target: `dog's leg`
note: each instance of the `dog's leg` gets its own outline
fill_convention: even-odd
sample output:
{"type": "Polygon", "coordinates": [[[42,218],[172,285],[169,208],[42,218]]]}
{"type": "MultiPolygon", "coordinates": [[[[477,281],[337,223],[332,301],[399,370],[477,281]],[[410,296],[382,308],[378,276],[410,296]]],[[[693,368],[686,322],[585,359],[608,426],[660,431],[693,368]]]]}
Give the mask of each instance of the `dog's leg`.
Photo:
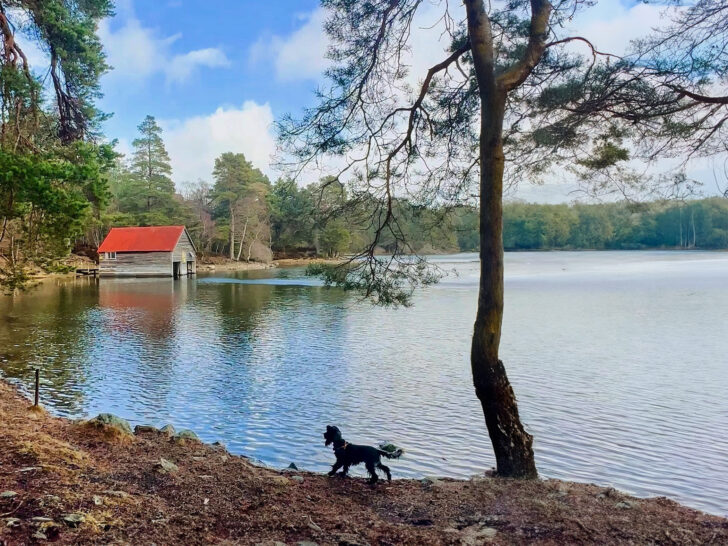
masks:
{"type": "Polygon", "coordinates": [[[374,484],[378,481],[378,478],[374,464],[372,461],[367,461],[365,464],[368,474],[369,472],[370,478],[369,483],[373,485],[374,484]]]}
{"type": "Polygon", "coordinates": [[[344,464],[343,467],[341,474],[342,477],[346,477],[348,473],[350,465],[346,464],[344,464]]]}
{"type": "Polygon", "coordinates": [[[329,471],[328,475],[330,476],[334,476],[339,469],[343,466],[343,462],[342,464],[337,458],[337,460],[332,467],[331,471],[329,471]]]}
{"type": "Polygon", "coordinates": [[[391,473],[389,467],[388,467],[380,462],[377,465],[378,468],[385,472],[388,481],[391,481],[391,473]]]}

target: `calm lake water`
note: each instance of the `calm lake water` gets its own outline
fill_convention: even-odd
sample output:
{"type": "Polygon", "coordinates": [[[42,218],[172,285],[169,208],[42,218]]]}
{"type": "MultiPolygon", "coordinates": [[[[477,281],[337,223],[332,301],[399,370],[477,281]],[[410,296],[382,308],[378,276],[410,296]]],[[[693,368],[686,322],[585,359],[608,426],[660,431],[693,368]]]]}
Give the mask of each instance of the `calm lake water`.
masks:
{"type": "MultiPolygon", "coordinates": [[[[327,423],[338,424],[349,441],[372,444],[384,439],[405,447],[407,454],[391,465],[396,477],[435,475],[466,477],[494,465],[479,404],[473,394],[468,358],[477,287],[477,255],[463,254],[433,259],[445,270],[457,272],[417,296],[413,308],[394,310],[369,307],[337,289],[326,289],[297,269],[203,276],[189,280],[85,280],[45,286],[13,299],[0,297],[0,370],[9,380],[30,388],[33,367],[42,369],[42,401],[59,415],[78,418],[112,411],[136,424],[173,425],[195,430],[204,441],[222,440],[232,452],[245,454],[280,468],[294,461],[301,468],[326,471],[333,457],[320,436],[327,423]]],[[[538,252],[506,255],[506,307],[502,353],[528,429],[535,437],[536,460],[542,476],[610,485],[643,496],[664,495],[709,512],[728,515],[728,252],[538,252]]]]}

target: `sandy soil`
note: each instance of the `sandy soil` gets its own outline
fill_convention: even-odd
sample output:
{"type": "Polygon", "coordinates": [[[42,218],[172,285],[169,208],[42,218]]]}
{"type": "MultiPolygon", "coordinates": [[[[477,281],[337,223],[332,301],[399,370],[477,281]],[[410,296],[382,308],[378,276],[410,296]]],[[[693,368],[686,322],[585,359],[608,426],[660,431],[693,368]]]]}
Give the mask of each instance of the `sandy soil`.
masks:
{"type": "Polygon", "coordinates": [[[210,271],[242,271],[267,269],[276,266],[272,263],[250,262],[240,261],[236,261],[220,256],[207,256],[197,263],[197,272],[210,271]]]}
{"type": "MultiPolygon", "coordinates": [[[[131,435],[106,427],[95,428],[28,409],[30,403],[4,382],[0,383],[0,544],[14,545],[53,542],[60,544],[319,544],[323,545],[406,544],[728,544],[728,520],[685,508],[665,498],[638,499],[598,486],[555,481],[517,481],[480,476],[469,480],[397,480],[372,487],[359,478],[333,478],[302,471],[279,472],[253,465],[246,458],[229,455],[223,446],[206,445],[194,440],[182,440],[154,430],[131,435]]],[[[390,464],[396,477],[396,460],[390,464]]]]}
{"type": "Polygon", "coordinates": [[[282,267],[307,266],[308,264],[315,263],[320,263],[336,265],[344,262],[346,260],[333,258],[332,259],[326,258],[286,258],[284,259],[279,259],[274,262],[277,266],[282,267]]]}

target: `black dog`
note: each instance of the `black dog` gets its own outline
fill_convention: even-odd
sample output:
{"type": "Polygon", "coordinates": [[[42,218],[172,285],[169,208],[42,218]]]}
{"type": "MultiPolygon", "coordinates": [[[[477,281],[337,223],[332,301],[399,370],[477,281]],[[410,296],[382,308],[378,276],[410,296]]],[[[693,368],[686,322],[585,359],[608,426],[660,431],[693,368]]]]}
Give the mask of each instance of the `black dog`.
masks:
{"type": "Polygon", "coordinates": [[[391,476],[390,469],[381,463],[381,456],[383,455],[388,458],[393,459],[399,458],[404,452],[400,449],[391,452],[368,446],[350,444],[344,440],[338,427],[329,425],[323,435],[325,439],[325,445],[333,444],[334,453],[336,457],[336,461],[328,475],[331,476],[335,475],[338,470],[343,467],[341,475],[346,476],[350,466],[359,464],[363,462],[370,476],[370,483],[373,484],[378,481],[378,477],[376,473],[376,468],[380,469],[386,474],[388,481],[391,481],[391,476]]]}

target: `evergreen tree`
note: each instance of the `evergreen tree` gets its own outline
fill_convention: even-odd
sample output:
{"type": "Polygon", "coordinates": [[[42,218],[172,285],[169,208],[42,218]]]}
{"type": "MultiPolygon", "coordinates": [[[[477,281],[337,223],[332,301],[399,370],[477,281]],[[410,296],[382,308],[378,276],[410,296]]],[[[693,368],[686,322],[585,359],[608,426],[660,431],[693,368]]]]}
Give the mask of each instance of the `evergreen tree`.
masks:
{"type": "Polygon", "coordinates": [[[270,220],[268,214],[267,196],[270,190],[270,182],[264,174],[256,168],[240,153],[226,152],[216,159],[213,172],[215,183],[210,194],[214,207],[214,216],[227,224],[228,230],[228,251],[230,259],[241,259],[243,245],[250,247],[250,238],[254,233],[256,238],[265,233],[270,233],[270,220]],[[257,226],[255,231],[249,231],[248,227],[253,223],[257,226]],[[236,242],[240,243],[236,252],[236,242]]]}
{"type": "Polygon", "coordinates": [[[162,131],[153,116],[147,115],[143,122],[137,127],[141,136],[133,141],[134,150],[130,164],[132,173],[144,184],[145,188],[143,195],[146,201],[146,209],[149,213],[152,208],[168,202],[175,192],[174,182],[170,179],[172,172],[169,155],[166,150],[162,137],[162,131]]]}
{"type": "Polygon", "coordinates": [[[108,0],[86,0],[82,2],[67,0],[2,0],[0,4],[0,283],[18,287],[17,280],[25,278],[24,269],[29,261],[48,268],[71,250],[70,244],[100,212],[108,198],[106,171],[113,165],[114,153],[111,146],[97,144],[94,138],[99,122],[105,117],[95,107],[95,99],[99,97],[99,78],[108,69],[96,30],[98,21],[111,14],[112,3],[108,0]],[[30,44],[49,53],[50,67],[32,67],[25,52],[30,44]],[[47,80],[52,87],[46,104],[42,86],[47,80]],[[50,80],[38,78],[35,73],[49,74],[50,80]]]}

